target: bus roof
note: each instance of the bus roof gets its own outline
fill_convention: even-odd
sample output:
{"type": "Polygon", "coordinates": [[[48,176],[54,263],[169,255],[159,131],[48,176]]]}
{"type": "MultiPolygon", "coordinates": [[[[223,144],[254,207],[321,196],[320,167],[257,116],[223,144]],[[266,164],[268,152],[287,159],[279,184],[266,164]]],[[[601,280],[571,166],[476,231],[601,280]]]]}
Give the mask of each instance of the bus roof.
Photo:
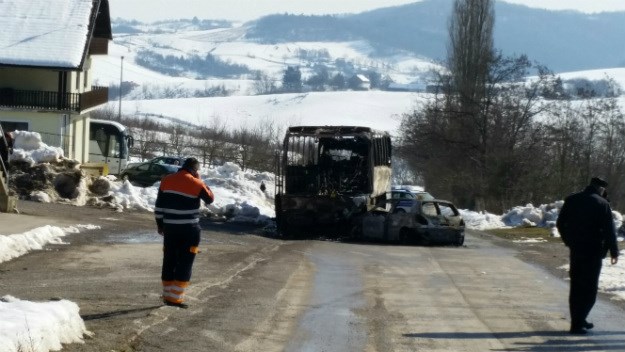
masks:
{"type": "Polygon", "coordinates": [[[91,119],[90,122],[92,123],[96,123],[114,126],[115,127],[120,131],[122,132],[126,130],[126,127],[120,123],[111,120],[107,120],[91,119]]]}
{"type": "Polygon", "coordinates": [[[369,127],[359,126],[294,126],[288,128],[288,134],[311,135],[337,134],[346,135],[364,133],[388,134],[388,132],[374,130],[369,127]]]}

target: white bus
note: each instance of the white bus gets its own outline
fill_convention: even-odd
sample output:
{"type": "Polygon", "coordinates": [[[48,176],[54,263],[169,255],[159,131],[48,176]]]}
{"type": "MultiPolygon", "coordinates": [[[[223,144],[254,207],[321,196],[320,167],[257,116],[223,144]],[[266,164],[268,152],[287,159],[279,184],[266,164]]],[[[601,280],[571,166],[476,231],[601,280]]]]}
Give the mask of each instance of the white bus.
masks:
{"type": "Polygon", "coordinates": [[[107,163],[110,174],[119,175],[123,169],[127,167],[129,156],[129,150],[132,146],[134,141],[127,128],[118,122],[107,120],[100,120],[92,119],[90,123],[89,159],[89,163],[107,163]]]}

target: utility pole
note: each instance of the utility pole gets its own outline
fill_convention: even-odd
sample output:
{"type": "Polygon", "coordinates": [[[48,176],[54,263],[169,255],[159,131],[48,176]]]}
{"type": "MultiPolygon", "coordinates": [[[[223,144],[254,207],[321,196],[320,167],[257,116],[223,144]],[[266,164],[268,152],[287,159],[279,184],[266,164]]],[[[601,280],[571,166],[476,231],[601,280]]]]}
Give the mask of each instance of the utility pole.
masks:
{"type": "Polygon", "coordinates": [[[119,107],[118,117],[118,121],[122,122],[121,121],[121,113],[122,97],[122,93],[123,73],[123,64],[124,56],[121,56],[120,76],[119,93],[119,104],[118,109],[119,107]]]}

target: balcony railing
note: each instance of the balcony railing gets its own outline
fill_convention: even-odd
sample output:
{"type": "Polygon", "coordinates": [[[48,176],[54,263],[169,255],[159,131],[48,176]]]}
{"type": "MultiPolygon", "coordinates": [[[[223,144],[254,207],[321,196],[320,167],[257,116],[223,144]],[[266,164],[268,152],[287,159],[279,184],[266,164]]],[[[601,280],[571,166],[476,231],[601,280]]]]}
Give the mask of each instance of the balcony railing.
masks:
{"type": "Polygon", "coordinates": [[[62,93],[50,91],[42,91],[20,90],[9,88],[0,88],[0,107],[31,110],[48,110],[78,112],[107,103],[108,99],[108,87],[93,86],[91,91],[83,93],[62,93]]]}

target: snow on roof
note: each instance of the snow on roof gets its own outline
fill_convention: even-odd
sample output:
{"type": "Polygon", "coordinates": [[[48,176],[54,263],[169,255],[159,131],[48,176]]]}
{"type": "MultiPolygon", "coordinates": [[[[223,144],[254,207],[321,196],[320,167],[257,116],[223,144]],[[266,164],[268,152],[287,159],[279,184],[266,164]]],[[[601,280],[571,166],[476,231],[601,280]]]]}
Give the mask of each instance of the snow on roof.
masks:
{"type": "Polygon", "coordinates": [[[0,4],[0,59],[0,65],[36,66],[49,67],[78,68],[81,64],[88,39],[90,19],[94,2],[90,0],[2,0],[0,4]]]}
{"type": "Polygon", "coordinates": [[[357,74],[356,76],[361,82],[365,83],[369,83],[370,81],[365,75],[361,74],[357,74]]]}

